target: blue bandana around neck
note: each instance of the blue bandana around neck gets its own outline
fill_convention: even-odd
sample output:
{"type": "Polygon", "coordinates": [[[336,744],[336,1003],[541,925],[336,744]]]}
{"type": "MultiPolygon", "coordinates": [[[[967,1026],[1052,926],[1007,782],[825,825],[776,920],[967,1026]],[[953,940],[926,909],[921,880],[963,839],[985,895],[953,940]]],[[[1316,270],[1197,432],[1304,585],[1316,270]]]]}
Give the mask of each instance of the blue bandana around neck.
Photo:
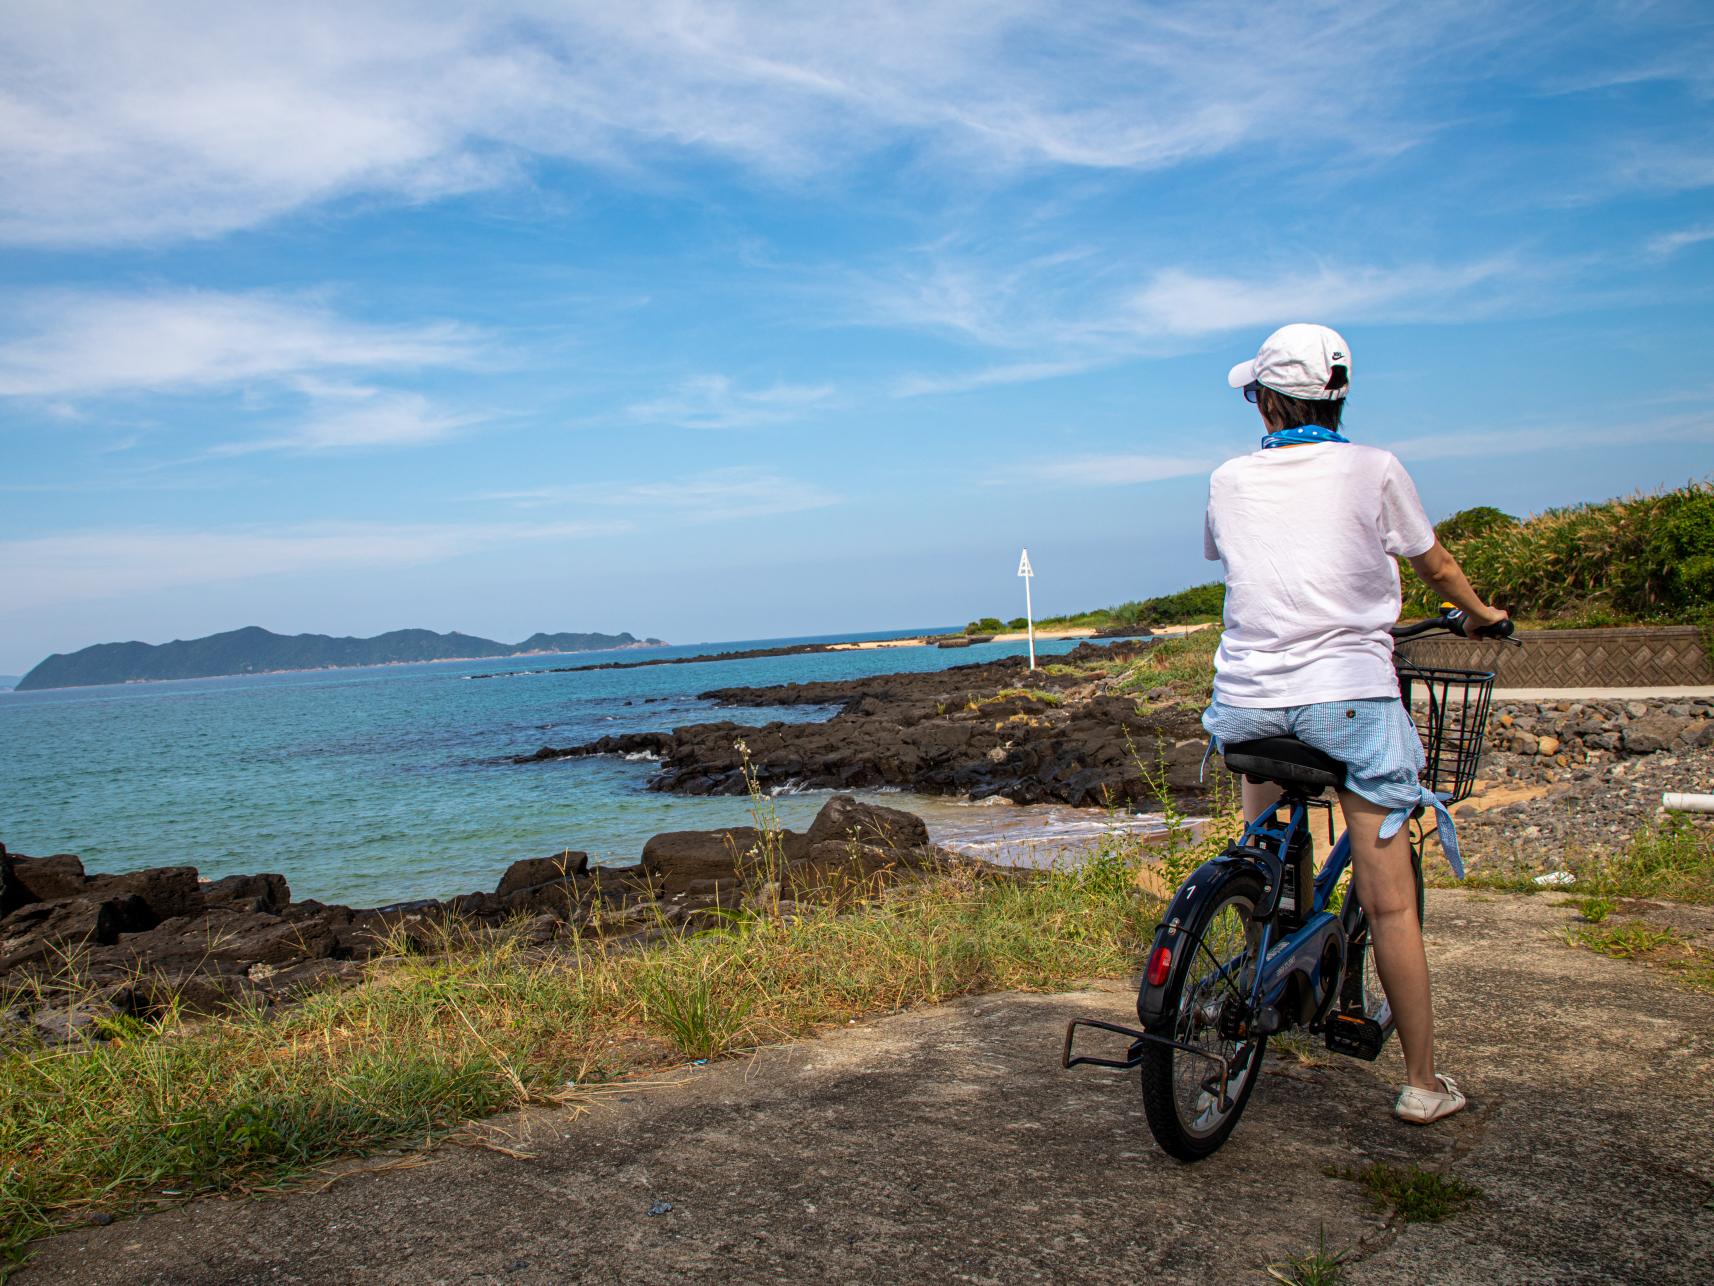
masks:
{"type": "Polygon", "coordinates": [[[1348,443],[1349,440],[1334,430],[1318,425],[1308,425],[1282,430],[1267,434],[1261,441],[1262,449],[1293,445],[1329,442],[1348,443]]]}

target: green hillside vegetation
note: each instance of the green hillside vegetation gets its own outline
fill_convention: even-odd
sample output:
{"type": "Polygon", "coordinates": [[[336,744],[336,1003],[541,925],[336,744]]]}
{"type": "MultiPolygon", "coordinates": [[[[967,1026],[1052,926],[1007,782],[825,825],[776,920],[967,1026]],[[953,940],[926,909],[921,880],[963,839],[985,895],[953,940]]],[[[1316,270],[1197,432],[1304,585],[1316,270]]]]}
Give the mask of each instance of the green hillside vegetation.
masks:
{"type": "MultiPolygon", "coordinates": [[[[1641,623],[1709,624],[1714,621],[1714,484],[1696,482],[1675,490],[1549,510],[1521,521],[1490,507],[1463,510],[1436,525],[1441,540],[1458,559],[1479,593],[1532,626],[1566,628],[1641,623]]],[[[1406,565],[1403,575],[1405,615],[1432,615],[1440,600],[1406,565]]]]}
{"type": "Polygon", "coordinates": [[[97,644],[70,654],[53,654],[18,681],[17,690],[81,686],[149,680],[176,679],[470,658],[493,658],[533,653],[576,652],[611,648],[639,643],[631,633],[538,633],[516,646],[454,632],[442,634],[422,629],[397,630],[366,639],[309,634],[285,636],[254,626],[192,640],[178,640],[160,645],[133,642],[97,644]]]}
{"type": "MultiPolygon", "coordinates": [[[[1043,618],[1036,622],[1037,629],[1049,629],[1135,627],[1140,629],[1151,625],[1188,624],[1219,621],[1222,615],[1225,589],[1223,582],[1212,582],[1166,595],[1123,603],[1118,606],[1043,618]]],[[[965,632],[971,634],[995,633],[1005,629],[1022,630],[1026,623],[1021,617],[1008,624],[990,616],[970,623],[965,632]]]]}
{"type": "MultiPolygon", "coordinates": [[[[1435,525],[1438,536],[1459,561],[1479,593],[1533,628],[1564,628],[1635,624],[1697,624],[1705,628],[1714,652],[1714,483],[1694,482],[1674,490],[1553,509],[1522,520],[1489,505],[1460,510],[1435,525]]],[[[1038,620],[1037,629],[1135,627],[1220,621],[1225,585],[1215,581],[1168,595],[1038,620]]],[[[1436,614],[1440,599],[1402,562],[1403,615],[1408,619],[1436,614]]],[[[972,634],[1024,628],[1021,618],[1007,624],[989,616],[965,627],[972,634]]]]}

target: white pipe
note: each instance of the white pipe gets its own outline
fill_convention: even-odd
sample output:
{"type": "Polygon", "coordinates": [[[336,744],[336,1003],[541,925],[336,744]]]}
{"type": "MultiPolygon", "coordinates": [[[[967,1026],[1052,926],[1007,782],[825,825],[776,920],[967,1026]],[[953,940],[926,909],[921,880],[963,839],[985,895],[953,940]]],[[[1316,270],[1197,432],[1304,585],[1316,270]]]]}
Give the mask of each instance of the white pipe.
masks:
{"type": "Polygon", "coordinates": [[[1662,797],[1662,806],[1667,810],[1689,812],[1714,813],[1714,794],[1664,793],[1662,797]]]}

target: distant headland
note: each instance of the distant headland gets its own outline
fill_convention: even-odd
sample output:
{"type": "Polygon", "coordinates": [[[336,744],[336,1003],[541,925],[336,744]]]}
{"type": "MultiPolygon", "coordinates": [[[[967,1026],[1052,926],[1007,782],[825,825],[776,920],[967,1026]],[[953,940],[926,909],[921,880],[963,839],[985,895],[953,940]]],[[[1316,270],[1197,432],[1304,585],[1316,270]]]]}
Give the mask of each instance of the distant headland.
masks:
{"type": "Polygon", "coordinates": [[[396,630],[365,639],[314,634],[282,635],[253,626],[190,640],[176,640],[160,645],[132,642],[96,644],[69,654],[52,654],[16,682],[17,691],[148,681],[226,676],[404,663],[566,653],[664,645],[660,639],[639,639],[630,633],[537,633],[515,646],[457,632],[441,633],[423,629],[396,630]]]}

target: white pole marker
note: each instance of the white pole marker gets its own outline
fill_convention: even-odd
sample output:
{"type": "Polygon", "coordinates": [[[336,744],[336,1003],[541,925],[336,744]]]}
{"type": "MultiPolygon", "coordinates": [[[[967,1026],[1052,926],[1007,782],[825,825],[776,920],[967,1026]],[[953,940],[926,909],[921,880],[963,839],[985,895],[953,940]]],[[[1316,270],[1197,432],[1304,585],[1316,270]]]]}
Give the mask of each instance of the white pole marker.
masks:
{"type": "Polygon", "coordinates": [[[1033,619],[1033,608],[1031,600],[1031,584],[1033,573],[1027,549],[1023,550],[1017,575],[1025,579],[1026,597],[1026,618],[1029,642],[1029,670],[1036,671],[1035,642],[1033,619]]]}

